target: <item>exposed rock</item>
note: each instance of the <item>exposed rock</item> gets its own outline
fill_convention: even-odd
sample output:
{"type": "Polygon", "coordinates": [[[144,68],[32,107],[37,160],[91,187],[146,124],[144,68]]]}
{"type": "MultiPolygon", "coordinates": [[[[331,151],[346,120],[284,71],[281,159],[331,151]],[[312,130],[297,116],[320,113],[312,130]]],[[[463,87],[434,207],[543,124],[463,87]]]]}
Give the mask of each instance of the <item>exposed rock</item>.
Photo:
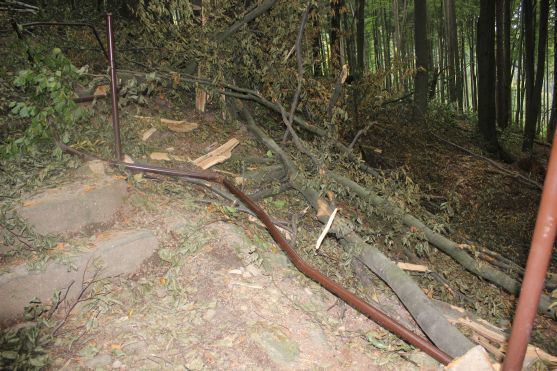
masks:
{"type": "Polygon", "coordinates": [[[104,354],[100,354],[85,362],[85,366],[92,369],[96,369],[102,367],[110,365],[112,362],[112,358],[110,355],[104,354]]]}
{"type": "Polygon", "coordinates": [[[17,208],[17,213],[33,227],[36,232],[44,235],[74,233],[91,226],[112,223],[116,212],[122,204],[127,194],[127,183],[120,178],[109,176],[104,176],[94,179],[89,179],[42,192],[25,200],[22,206],[17,208]]]}
{"type": "Polygon", "coordinates": [[[272,360],[279,363],[282,362],[292,362],[297,360],[300,352],[298,344],[288,336],[282,328],[278,327],[271,327],[261,324],[259,326],[255,326],[251,331],[252,337],[266,352],[272,360]]]}
{"type": "Polygon", "coordinates": [[[0,308],[0,323],[5,323],[21,315],[25,306],[35,297],[46,303],[55,291],[64,290],[74,281],[68,293],[68,299],[75,298],[81,289],[84,272],[87,268],[85,276],[86,280],[92,276],[98,263],[103,267],[99,277],[107,277],[132,273],[138,270],[143,261],[152,255],[158,247],[158,241],[150,231],[144,230],[133,230],[135,231],[118,232],[108,236],[102,240],[97,239],[95,246],[91,251],[70,259],[68,265],[53,261],[48,262],[44,270],[40,272],[32,271],[25,265],[18,266],[8,273],[0,275],[0,297],[2,301],[0,308]]]}

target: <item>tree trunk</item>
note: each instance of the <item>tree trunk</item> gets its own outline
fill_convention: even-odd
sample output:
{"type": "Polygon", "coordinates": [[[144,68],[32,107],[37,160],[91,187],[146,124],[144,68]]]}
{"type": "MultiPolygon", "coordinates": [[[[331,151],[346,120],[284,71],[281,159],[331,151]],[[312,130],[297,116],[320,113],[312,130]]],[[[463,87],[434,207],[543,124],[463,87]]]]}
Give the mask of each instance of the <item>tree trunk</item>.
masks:
{"type": "Polygon", "coordinates": [[[478,85],[478,126],[480,131],[487,143],[489,151],[498,152],[498,145],[496,133],[495,110],[495,57],[494,53],[495,31],[495,3],[491,0],[480,0],[480,16],[478,21],[477,40],[478,85]]]}
{"type": "Polygon", "coordinates": [[[470,35],[469,43],[470,49],[470,72],[471,88],[471,92],[472,108],[473,112],[477,112],[477,84],[476,63],[475,65],[476,56],[474,32],[475,27],[474,20],[471,20],[470,35]]]}
{"type": "Polygon", "coordinates": [[[506,77],[505,68],[506,68],[504,44],[505,37],[503,24],[504,22],[504,0],[496,0],[496,75],[497,79],[496,100],[496,107],[497,125],[503,129],[507,127],[507,120],[505,103],[506,91],[505,93],[506,77]]]}
{"type": "Polygon", "coordinates": [[[415,9],[414,13],[415,19],[414,23],[415,27],[414,33],[415,41],[416,67],[414,101],[417,108],[422,114],[427,111],[428,91],[428,82],[429,58],[427,34],[427,7],[426,0],[415,0],[414,3],[415,9]]]}
{"type": "Polygon", "coordinates": [[[365,70],[365,53],[364,48],[365,26],[365,0],[357,0],[357,33],[356,37],[357,59],[357,70],[359,76],[363,75],[365,70]]]}
{"type": "Polygon", "coordinates": [[[535,37],[533,27],[533,23],[535,20],[535,13],[533,7],[532,0],[523,0],[524,15],[526,50],[526,91],[526,119],[522,147],[523,152],[531,152],[536,134],[536,126],[539,115],[541,103],[541,93],[543,84],[545,57],[545,52],[547,41],[547,36],[549,5],[549,0],[541,0],[540,5],[539,30],[537,56],[537,65],[534,79],[535,37]]]}
{"type": "Polygon", "coordinates": [[[553,55],[554,59],[553,63],[553,87],[551,111],[548,128],[547,140],[552,143],[555,131],[557,116],[557,0],[555,3],[555,10],[556,14],[554,18],[554,35],[553,55]]]}
{"type": "Polygon", "coordinates": [[[454,0],[444,0],[445,26],[446,39],[448,48],[447,58],[449,73],[449,101],[452,103],[457,103],[459,108],[462,109],[462,83],[460,73],[458,51],[458,43],[456,19],[454,0]]]}
{"type": "Polygon", "coordinates": [[[341,51],[342,53],[340,42],[341,20],[340,12],[344,2],[344,0],[331,0],[330,4],[331,8],[331,20],[330,41],[331,59],[330,63],[332,68],[331,69],[332,73],[335,74],[335,71],[339,71],[341,66],[341,51]]]}
{"type": "Polygon", "coordinates": [[[504,125],[504,128],[508,127],[510,123],[512,108],[512,63],[511,54],[512,56],[511,47],[511,16],[512,18],[511,0],[504,0],[504,9],[503,26],[504,40],[503,47],[504,51],[503,58],[504,63],[503,76],[504,80],[503,89],[504,93],[503,102],[503,109],[501,121],[504,125]]]}
{"type": "Polygon", "coordinates": [[[391,29],[389,20],[387,16],[387,12],[384,8],[382,12],[383,20],[383,48],[385,60],[384,63],[384,67],[386,71],[386,79],[385,86],[387,90],[390,90],[392,86],[391,55],[391,50],[390,46],[391,38],[391,29]]]}
{"type": "Polygon", "coordinates": [[[321,42],[320,40],[321,36],[321,32],[319,22],[317,15],[313,20],[313,28],[314,34],[312,42],[313,71],[314,76],[318,77],[323,75],[322,63],[321,42]]]}

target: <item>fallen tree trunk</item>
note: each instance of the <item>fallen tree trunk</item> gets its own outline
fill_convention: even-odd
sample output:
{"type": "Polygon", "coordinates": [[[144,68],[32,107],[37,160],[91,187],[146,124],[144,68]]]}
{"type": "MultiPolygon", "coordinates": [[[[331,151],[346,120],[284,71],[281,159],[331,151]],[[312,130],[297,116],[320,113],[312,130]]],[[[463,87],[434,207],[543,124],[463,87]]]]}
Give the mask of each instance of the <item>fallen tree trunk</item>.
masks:
{"type": "MultiPolygon", "coordinates": [[[[461,356],[473,347],[473,343],[469,340],[447,321],[443,317],[411,278],[378,250],[364,242],[354,231],[350,222],[338,215],[331,228],[331,232],[335,234],[345,244],[361,249],[365,256],[372,257],[376,262],[374,273],[378,274],[392,288],[409,311],[425,334],[441,349],[453,357],[461,356]]],[[[261,129],[257,125],[245,107],[241,112],[250,130],[265,146],[279,156],[287,169],[290,181],[293,187],[301,193],[317,212],[318,219],[323,223],[327,222],[332,211],[330,207],[318,194],[298,172],[294,164],[280,146],[261,129]]]]}
{"type": "MultiPolygon", "coordinates": [[[[329,173],[329,176],[338,183],[343,185],[349,188],[359,196],[370,201],[375,207],[381,207],[390,214],[398,216],[405,225],[416,228],[423,233],[428,241],[442,251],[451,257],[469,271],[502,288],[514,295],[518,296],[521,287],[521,283],[502,272],[486,264],[482,264],[470,256],[467,252],[460,248],[457,243],[430,229],[423,222],[379,196],[370,190],[366,189],[350,179],[334,173],[329,173]]],[[[547,295],[542,295],[538,308],[539,312],[553,319],[557,318],[556,313],[556,308],[551,308],[551,300],[547,295]]]]}

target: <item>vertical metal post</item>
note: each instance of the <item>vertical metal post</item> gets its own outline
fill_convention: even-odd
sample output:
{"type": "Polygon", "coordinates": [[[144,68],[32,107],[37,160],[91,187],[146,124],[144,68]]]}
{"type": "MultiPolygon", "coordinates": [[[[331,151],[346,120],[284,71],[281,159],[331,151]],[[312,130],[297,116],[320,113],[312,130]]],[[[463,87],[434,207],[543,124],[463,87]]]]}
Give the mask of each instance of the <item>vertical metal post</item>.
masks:
{"type": "Polygon", "coordinates": [[[512,331],[503,367],[504,371],[521,370],[527,346],[533,327],[534,320],[537,312],[537,308],[544,285],[547,270],[549,266],[557,228],[557,131],[554,139],[540,204],[540,208],[538,213],[524,278],[513,324],[512,331]]]}
{"type": "Polygon", "coordinates": [[[120,133],[120,128],[118,106],[117,78],[116,74],[114,58],[114,44],[113,37],[112,14],[107,12],[106,16],[107,30],[108,52],[110,72],[110,83],[111,95],[112,113],[112,117],[114,136],[114,140],[115,152],[117,161],[122,161],[122,155],[120,133]]]}

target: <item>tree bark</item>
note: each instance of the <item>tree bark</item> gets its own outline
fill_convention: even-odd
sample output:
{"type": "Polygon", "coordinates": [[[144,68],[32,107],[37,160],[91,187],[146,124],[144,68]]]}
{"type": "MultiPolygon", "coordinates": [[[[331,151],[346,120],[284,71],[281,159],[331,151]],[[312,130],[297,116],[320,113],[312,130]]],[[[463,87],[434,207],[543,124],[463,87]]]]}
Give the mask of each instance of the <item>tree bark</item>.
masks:
{"type": "Polygon", "coordinates": [[[539,25],[537,56],[537,65],[534,78],[535,38],[533,26],[535,19],[535,14],[532,0],[523,0],[526,50],[526,119],[522,147],[522,152],[531,152],[536,134],[536,126],[538,121],[541,103],[541,93],[543,85],[545,58],[545,52],[547,41],[548,18],[549,8],[549,0],[541,0],[540,4],[539,25]]]}
{"type": "Polygon", "coordinates": [[[557,1],[553,4],[555,4],[555,9],[556,15],[554,18],[554,35],[553,55],[554,59],[553,72],[553,91],[552,98],[551,113],[549,121],[547,138],[548,142],[552,143],[555,131],[557,116],[557,1]]]}
{"type": "Polygon", "coordinates": [[[419,111],[423,114],[427,111],[428,99],[428,86],[429,56],[427,34],[427,5],[426,0],[415,0],[414,3],[415,9],[414,13],[415,17],[414,23],[415,27],[414,33],[415,39],[416,70],[415,79],[415,87],[414,102],[419,111]]]}
{"type": "Polygon", "coordinates": [[[448,51],[447,55],[449,75],[449,101],[452,103],[457,103],[459,109],[462,109],[462,82],[460,74],[458,51],[458,43],[456,19],[454,0],[444,0],[445,20],[445,29],[448,51]]]}
{"type": "Polygon", "coordinates": [[[330,63],[332,67],[331,71],[333,74],[340,69],[342,64],[341,59],[340,30],[341,32],[341,16],[340,12],[344,2],[344,0],[331,0],[330,4],[331,10],[331,16],[330,43],[331,57],[330,63]]]}
{"type": "Polygon", "coordinates": [[[363,75],[365,71],[365,52],[364,48],[365,28],[365,0],[357,0],[357,34],[356,38],[357,54],[357,70],[359,76],[363,75]]]}
{"type": "Polygon", "coordinates": [[[503,129],[507,127],[508,121],[506,102],[506,85],[507,79],[506,68],[507,64],[505,58],[505,40],[506,36],[504,28],[504,0],[496,0],[496,71],[497,83],[496,96],[497,108],[496,106],[497,125],[503,129]]]}
{"type": "Polygon", "coordinates": [[[497,140],[495,116],[495,57],[494,53],[495,31],[495,3],[491,0],[480,0],[480,16],[478,21],[477,40],[478,87],[478,127],[491,152],[497,153],[499,148],[497,140]]]}
{"type": "MultiPolygon", "coordinates": [[[[352,249],[358,249],[362,252],[360,258],[369,268],[386,282],[395,292],[427,336],[441,349],[453,357],[463,354],[474,345],[445,319],[412,279],[376,248],[368,244],[359,236],[355,233],[352,224],[341,216],[337,215],[329,231],[352,249]]],[[[298,190],[316,211],[320,221],[326,223],[332,211],[326,202],[321,199],[316,191],[309,186],[309,182],[299,173],[291,159],[282,148],[257,125],[245,108],[242,112],[249,130],[269,149],[279,156],[287,169],[293,187],[298,190]]]]}

